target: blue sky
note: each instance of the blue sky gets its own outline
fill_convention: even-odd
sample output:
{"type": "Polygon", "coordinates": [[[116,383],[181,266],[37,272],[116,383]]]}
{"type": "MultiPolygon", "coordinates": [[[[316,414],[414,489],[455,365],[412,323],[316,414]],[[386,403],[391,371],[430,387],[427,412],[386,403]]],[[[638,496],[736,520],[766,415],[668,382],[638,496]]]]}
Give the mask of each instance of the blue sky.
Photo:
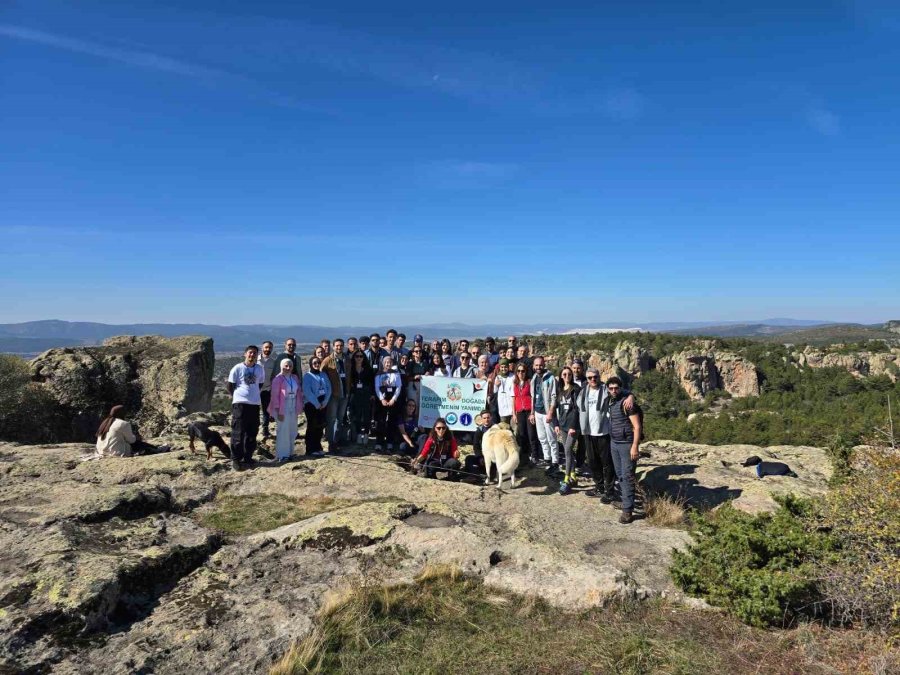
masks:
{"type": "Polygon", "coordinates": [[[435,321],[616,322],[756,319],[777,316],[871,322],[900,317],[900,263],[900,4],[879,0],[844,1],[499,3],[157,1],[121,3],[27,1],[0,4],[0,229],[6,255],[0,274],[0,322],[53,318],[73,320],[331,324],[435,321]]]}

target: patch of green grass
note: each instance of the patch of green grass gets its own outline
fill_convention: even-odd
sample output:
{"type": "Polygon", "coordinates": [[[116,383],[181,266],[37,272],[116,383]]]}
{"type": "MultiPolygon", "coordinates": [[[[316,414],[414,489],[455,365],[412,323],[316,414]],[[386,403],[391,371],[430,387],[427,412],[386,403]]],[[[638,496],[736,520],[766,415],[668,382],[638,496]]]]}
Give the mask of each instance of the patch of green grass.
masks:
{"type": "Polygon", "coordinates": [[[269,530],[306,519],[318,514],[353,505],[354,501],[324,497],[292,497],[282,494],[251,494],[249,495],[224,495],[216,499],[208,510],[198,513],[199,521],[205,526],[232,535],[245,535],[269,530]]]}
{"type": "Polygon", "coordinates": [[[686,674],[709,672],[797,673],[854,672],[872,656],[885,653],[874,648],[865,634],[826,631],[812,625],[793,631],[767,631],[749,627],[725,616],[660,602],[620,603],[582,613],[566,613],[535,599],[494,591],[456,571],[439,569],[422,575],[414,585],[357,587],[329,597],[319,614],[317,626],[305,640],[296,643],[272,669],[270,675],[290,675],[300,673],[483,673],[491,675],[514,673],[612,673],[625,675],[649,673],[686,674]]]}

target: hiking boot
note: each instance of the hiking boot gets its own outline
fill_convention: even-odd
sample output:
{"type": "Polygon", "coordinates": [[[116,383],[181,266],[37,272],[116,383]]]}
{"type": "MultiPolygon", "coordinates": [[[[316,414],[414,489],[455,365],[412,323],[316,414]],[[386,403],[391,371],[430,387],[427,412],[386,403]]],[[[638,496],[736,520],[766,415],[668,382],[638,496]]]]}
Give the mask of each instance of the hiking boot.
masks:
{"type": "Polygon", "coordinates": [[[632,511],[628,510],[623,510],[617,522],[624,524],[628,524],[632,523],[634,519],[633,516],[632,511]]]}
{"type": "Polygon", "coordinates": [[[572,488],[570,484],[566,481],[561,481],[559,489],[559,495],[567,495],[572,492],[572,488]]]}
{"type": "Polygon", "coordinates": [[[600,497],[601,503],[606,504],[611,504],[614,502],[614,498],[611,494],[604,492],[600,497]]]}
{"type": "Polygon", "coordinates": [[[588,490],[584,493],[586,496],[594,498],[602,497],[605,493],[602,490],[595,487],[588,490]]]}
{"type": "Polygon", "coordinates": [[[560,467],[556,464],[550,464],[545,470],[545,474],[548,476],[552,476],[558,473],[560,467]]]}
{"type": "Polygon", "coordinates": [[[232,468],[232,470],[236,471],[240,471],[242,468],[240,462],[237,460],[232,460],[231,464],[232,468]]]}

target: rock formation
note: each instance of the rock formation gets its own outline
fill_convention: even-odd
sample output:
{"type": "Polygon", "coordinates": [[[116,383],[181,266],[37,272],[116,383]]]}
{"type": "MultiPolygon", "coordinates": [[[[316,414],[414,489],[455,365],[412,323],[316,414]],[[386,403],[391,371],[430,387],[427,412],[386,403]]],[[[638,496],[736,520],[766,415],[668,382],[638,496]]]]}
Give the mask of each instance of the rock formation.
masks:
{"type": "Polygon", "coordinates": [[[156,336],[123,336],[110,338],[99,347],[59,348],[46,351],[31,362],[32,379],[43,385],[57,403],[59,409],[53,417],[57,426],[52,433],[59,441],[90,441],[99,422],[113,404],[123,404],[144,437],[154,436],[182,414],[209,410],[213,391],[214,356],[212,339],[198,336],[167,338],[156,336]]]}
{"type": "Polygon", "coordinates": [[[897,381],[898,373],[900,373],[900,348],[893,348],[888,352],[882,352],[860,351],[847,353],[837,352],[829,352],[809,346],[802,351],[793,352],[791,356],[801,367],[822,368],[837,367],[845,370],[855,377],[863,377],[885,375],[893,381],[897,381]]]}
{"type": "Polygon", "coordinates": [[[656,368],[662,371],[673,371],[687,394],[694,400],[699,400],[712,391],[721,389],[736,397],[753,396],[760,394],[759,377],[756,366],[739,355],[729,352],[709,350],[709,351],[692,350],[665,357],[657,362],[656,368]]]}

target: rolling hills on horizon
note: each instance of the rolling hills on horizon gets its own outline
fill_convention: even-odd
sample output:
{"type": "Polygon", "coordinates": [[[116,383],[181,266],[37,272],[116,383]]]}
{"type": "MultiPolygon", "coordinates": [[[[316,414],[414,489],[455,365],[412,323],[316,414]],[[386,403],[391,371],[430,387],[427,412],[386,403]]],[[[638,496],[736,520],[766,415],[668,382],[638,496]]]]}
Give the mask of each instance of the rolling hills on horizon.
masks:
{"type": "MultiPolygon", "coordinates": [[[[246,344],[271,339],[278,343],[291,336],[303,343],[316,342],[323,337],[358,335],[376,330],[383,332],[387,326],[337,326],[254,324],[229,326],[198,323],[145,323],[111,324],[96,322],[74,322],[58,320],[42,320],[17,323],[0,324],[0,352],[26,354],[38,353],[50,348],[97,344],[114,335],[133,334],[137,335],[156,334],[169,337],[188,334],[208,335],[213,338],[219,351],[241,350],[246,344]]],[[[784,318],[774,318],[755,321],[713,322],[607,322],[568,324],[551,323],[485,324],[468,324],[460,322],[426,323],[415,325],[397,324],[395,328],[407,334],[409,341],[415,333],[422,333],[428,339],[439,337],[453,338],[537,334],[565,334],[576,330],[584,332],[607,332],[614,330],[706,335],[722,337],[749,337],[772,338],[784,335],[799,336],[824,326],[847,326],[862,339],[885,337],[886,330],[882,325],[840,324],[833,322],[784,318]]],[[[839,334],[833,327],[829,334],[839,334]]]]}

